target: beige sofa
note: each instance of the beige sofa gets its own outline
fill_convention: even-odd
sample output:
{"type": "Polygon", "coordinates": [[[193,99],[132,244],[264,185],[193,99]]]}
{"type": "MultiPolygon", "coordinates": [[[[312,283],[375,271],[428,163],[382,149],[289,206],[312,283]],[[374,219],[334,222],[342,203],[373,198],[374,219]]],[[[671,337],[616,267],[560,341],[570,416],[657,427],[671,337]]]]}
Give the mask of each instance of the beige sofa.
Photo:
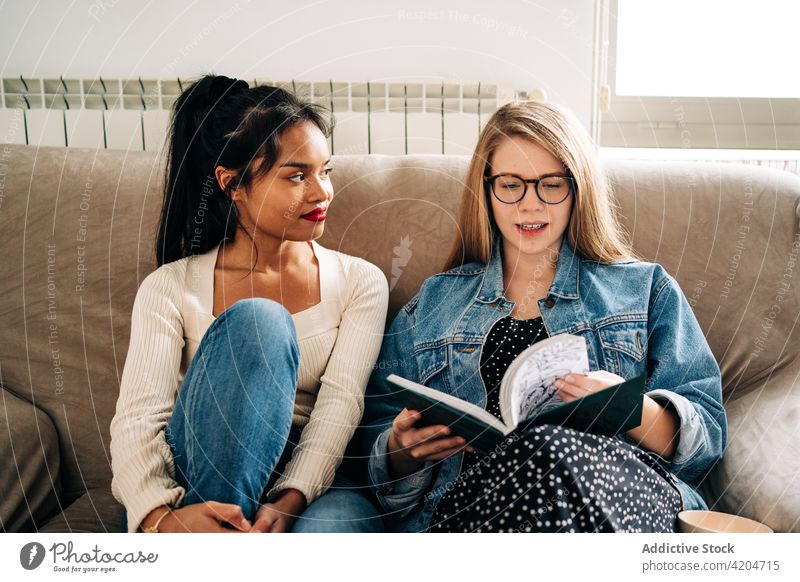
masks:
{"type": "MultiPolygon", "coordinates": [[[[128,342],[131,307],[138,284],[154,267],[154,232],[161,201],[161,170],[154,154],[0,145],[0,237],[4,268],[0,284],[0,525],[6,531],[118,531],[122,510],[110,493],[109,423],[113,415],[128,342]]],[[[800,179],[790,174],[751,166],[610,161],[607,166],[620,200],[620,211],[640,256],[662,263],[681,283],[723,371],[730,435],[726,456],[705,481],[705,496],[716,508],[761,520],[779,531],[800,531],[800,345],[798,291],[800,280],[798,217],[800,179]]],[[[454,230],[461,183],[468,161],[465,157],[431,156],[400,157],[354,156],[337,158],[334,178],[337,194],[321,244],[371,260],[385,271],[391,287],[390,318],[415,292],[422,280],[440,268],[454,230]]]]}

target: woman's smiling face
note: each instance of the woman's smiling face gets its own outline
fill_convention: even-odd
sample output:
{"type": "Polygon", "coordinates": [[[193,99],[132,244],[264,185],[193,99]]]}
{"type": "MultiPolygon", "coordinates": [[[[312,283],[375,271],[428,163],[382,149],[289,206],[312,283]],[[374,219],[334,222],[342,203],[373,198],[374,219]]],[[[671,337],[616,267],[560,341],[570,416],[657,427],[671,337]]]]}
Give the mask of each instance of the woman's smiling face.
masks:
{"type": "MultiPolygon", "coordinates": [[[[574,188],[570,190],[565,199],[560,204],[545,204],[536,194],[534,184],[528,182],[526,194],[521,201],[509,204],[500,201],[491,191],[487,192],[496,223],[503,238],[505,256],[510,257],[519,254],[532,256],[558,253],[563,235],[569,222],[574,196],[574,188]]],[[[538,179],[543,176],[552,175],[567,176],[567,171],[562,162],[543,147],[536,143],[523,137],[514,136],[505,139],[498,145],[491,159],[489,172],[492,177],[501,174],[514,174],[526,180],[538,179]]],[[[498,193],[502,182],[495,181],[498,193]]]]}

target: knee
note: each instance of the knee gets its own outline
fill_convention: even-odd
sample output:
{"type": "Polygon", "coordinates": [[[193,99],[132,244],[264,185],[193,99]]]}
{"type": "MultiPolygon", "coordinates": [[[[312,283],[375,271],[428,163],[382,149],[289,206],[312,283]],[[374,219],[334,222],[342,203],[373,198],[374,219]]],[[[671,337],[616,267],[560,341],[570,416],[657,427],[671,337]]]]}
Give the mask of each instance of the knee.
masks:
{"type": "Polygon", "coordinates": [[[310,505],[294,524],[292,532],[298,533],[321,532],[377,533],[382,532],[384,528],[381,516],[377,509],[364,495],[352,490],[330,490],[310,505]]]}
{"type": "Polygon", "coordinates": [[[216,322],[227,327],[232,325],[237,327],[237,335],[243,338],[251,338],[261,344],[276,347],[283,342],[294,351],[296,351],[296,331],[292,317],[283,305],[272,300],[264,298],[246,298],[238,301],[224,311],[217,320],[224,320],[216,322]]]}
{"type": "Polygon", "coordinates": [[[243,318],[252,319],[261,323],[266,322],[272,324],[293,324],[291,316],[284,306],[277,302],[263,297],[252,297],[237,301],[223,312],[229,318],[243,318]]]}

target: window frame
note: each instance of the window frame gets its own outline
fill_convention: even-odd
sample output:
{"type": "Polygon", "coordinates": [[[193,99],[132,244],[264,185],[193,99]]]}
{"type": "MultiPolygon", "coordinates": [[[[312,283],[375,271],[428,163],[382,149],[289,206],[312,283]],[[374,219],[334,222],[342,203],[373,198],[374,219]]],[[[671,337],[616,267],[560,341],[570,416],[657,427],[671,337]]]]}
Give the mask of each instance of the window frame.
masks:
{"type": "Polygon", "coordinates": [[[676,148],[687,149],[741,149],[800,150],[800,98],[763,98],[651,96],[621,96],[616,94],[617,32],[619,0],[598,0],[605,5],[597,12],[603,20],[598,28],[601,34],[607,30],[607,38],[601,40],[600,47],[607,48],[605,78],[600,87],[598,135],[600,147],[676,148]]]}

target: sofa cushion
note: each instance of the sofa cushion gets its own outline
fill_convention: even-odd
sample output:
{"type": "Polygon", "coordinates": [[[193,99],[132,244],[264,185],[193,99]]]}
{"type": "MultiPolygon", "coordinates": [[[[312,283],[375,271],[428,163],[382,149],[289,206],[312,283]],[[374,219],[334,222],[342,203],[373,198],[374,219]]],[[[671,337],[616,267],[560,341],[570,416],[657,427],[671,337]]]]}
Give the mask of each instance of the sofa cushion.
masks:
{"type": "Polygon", "coordinates": [[[775,372],[788,366],[797,358],[800,341],[800,327],[795,324],[796,313],[800,313],[800,294],[795,276],[800,268],[800,236],[798,232],[798,208],[800,204],[800,178],[789,173],[750,165],[717,163],[613,161],[607,164],[619,203],[624,226],[631,235],[635,251],[646,260],[660,263],[678,280],[705,334],[723,374],[723,391],[726,399],[735,399],[760,388],[775,372]]]}
{"type": "Polygon", "coordinates": [[[13,170],[4,177],[0,237],[5,275],[0,280],[0,360],[5,388],[33,402],[51,417],[58,433],[61,450],[63,497],[76,498],[88,488],[110,487],[109,425],[115,410],[121,372],[127,351],[132,303],[140,281],[154,268],[155,225],[160,206],[160,171],[154,153],[4,146],[11,149],[5,160],[13,170]]]}
{"type": "Polygon", "coordinates": [[[723,461],[715,467],[707,486],[711,500],[717,500],[715,509],[728,513],[738,514],[764,523],[777,532],[800,532],[800,427],[800,384],[795,382],[800,372],[800,365],[795,365],[790,369],[772,376],[762,389],[750,393],[729,403],[727,407],[729,426],[729,442],[723,461]]]}
{"type": "Polygon", "coordinates": [[[39,533],[79,533],[88,532],[121,533],[121,527],[123,508],[114,498],[110,490],[102,489],[90,489],[71,504],[59,515],[55,517],[39,529],[39,533]]]}
{"type": "Polygon", "coordinates": [[[0,459],[4,460],[0,474],[0,530],[8,533],[32,531],[49,517],[60,511],[59,500],[61,489],[59,443],[54,425],[45,413],[29,402],[17,397],[0,387],[0,459]]]}

